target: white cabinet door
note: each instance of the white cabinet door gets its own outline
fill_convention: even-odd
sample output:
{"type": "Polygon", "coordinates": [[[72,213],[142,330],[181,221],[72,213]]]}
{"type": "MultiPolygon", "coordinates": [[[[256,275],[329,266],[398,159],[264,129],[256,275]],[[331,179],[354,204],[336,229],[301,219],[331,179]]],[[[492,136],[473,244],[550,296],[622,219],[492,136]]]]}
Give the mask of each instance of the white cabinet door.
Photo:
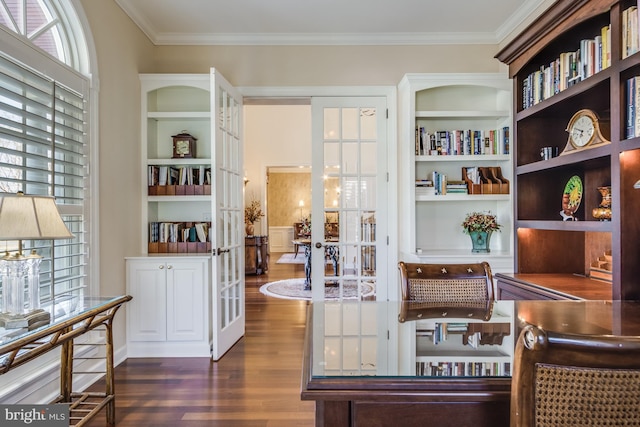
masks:
{"type": "Polygon", "coordinates": [[[127,262],[127,291],[133,298],[127,308],[128,341],[166,341],[166,264],[160,260],[127,262]]]}
{"type": "Polygon", "coordinates": [[[193,341],[205,339],[204,333],[207,322],[205,307],[206,300],[205,295],[205,273],[206,263],[195,261],[169,261],[166,269],[167,287],[167,308],[166,312],[167,320],[167,341],[193,341]]]}
{"type": "Polygon", "coordinates": [[[207,308],[210,266],[208,257],[192,257],[186,258],[168,257],[138,258],[127,259],[127,292],[133,296],[132,303],[127,305],[127,349],[128,357],[207,357],[211,355],[210,350],[207,308]]]}

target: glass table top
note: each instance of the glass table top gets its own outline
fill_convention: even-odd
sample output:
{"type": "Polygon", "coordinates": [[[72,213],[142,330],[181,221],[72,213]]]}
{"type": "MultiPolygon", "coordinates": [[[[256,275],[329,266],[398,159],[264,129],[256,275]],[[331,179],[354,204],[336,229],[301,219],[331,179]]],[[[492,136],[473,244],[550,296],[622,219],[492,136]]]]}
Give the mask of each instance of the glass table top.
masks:
{"type": "Polygon", "coordinates": [[[528,322],[558,332],[593,334],[640,334],[640,304],[636,302],[604,301],[496,301],[484,307],[460,307],[407,304],[402,302],[346,301],[327,301],[310,304],[308,321],[308,353],[310,357],[311,376],[315,378],[348,377],[510,377],[515,345],[521,328],[528,322]]]}

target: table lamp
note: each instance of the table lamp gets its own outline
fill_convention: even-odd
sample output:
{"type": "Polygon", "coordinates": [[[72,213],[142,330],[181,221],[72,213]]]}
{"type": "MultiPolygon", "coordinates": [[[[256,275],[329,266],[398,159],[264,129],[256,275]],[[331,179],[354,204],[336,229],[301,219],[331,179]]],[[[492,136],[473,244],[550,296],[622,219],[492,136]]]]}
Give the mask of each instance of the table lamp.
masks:
{"type": "Polygon", "coordinates": [[[27,327],[31,329],[49,321],[50,314],[40,308],[39,275],[42,258],[34,249],[26,257],[22,252],[22,240],[33,240],[65,239],[74,237],[62,220],[53,197],[34,195],[25,195],[21,192],[15,194],[0,194],[0,240],[11,241],[18,241],[18,251],[12,255],[8,251],[0,260],[0,276],[2,284],[2,306],[0,312],[0,326],[11,329],[27,327]]]}

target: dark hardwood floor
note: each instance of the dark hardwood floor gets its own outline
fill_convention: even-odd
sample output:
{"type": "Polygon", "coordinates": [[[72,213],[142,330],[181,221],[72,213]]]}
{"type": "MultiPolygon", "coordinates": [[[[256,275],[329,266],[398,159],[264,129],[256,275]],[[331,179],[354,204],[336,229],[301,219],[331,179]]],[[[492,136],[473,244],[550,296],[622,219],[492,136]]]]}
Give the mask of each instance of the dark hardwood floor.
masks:
{"type": "MultiPolygon", "coordinates": [[[[121,427],[203,426],[212,427],[271,427],[314,426],[315,402],[301,401],[300,393],[303,342],[307,302],[279,299],[263,296],[259,291],[260,286],[269,281],[304,276],[303,264],[276,264],[280,254],[272,254],[267,275],[246,276],[246,334],[218,363],[206,358],[144,358],[128,359],[116,368],[116,426],[121,427]]],[[[87,426],[94,427],[106,425],[103,411],[87,426]]]]}

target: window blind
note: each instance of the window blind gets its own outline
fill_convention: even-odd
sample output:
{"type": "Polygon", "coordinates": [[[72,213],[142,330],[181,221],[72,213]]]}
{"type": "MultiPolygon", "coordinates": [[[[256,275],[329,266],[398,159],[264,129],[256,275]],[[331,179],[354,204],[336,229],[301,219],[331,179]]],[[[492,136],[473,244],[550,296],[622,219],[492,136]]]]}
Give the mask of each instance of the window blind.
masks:
{"type": "MultiPolygon", "coordinates": [[[[88,247],[85,216],[85,201],[87,189],[87,149],[85,96],[63,85],[44,74],[26,67],[0,54],[0,192],[11,193],[22,191],[26,194],[54,196],[67,227],[74,235],[73,239],[23,242],[25,250],[36,249],[43,258],[40,275],[41,297],[44,302],[68,295],[81,295],[86,285],[87,247],[88,247]]],[[[15,249],[11,242],[0,242],[2,252],[15,249]]]]}

